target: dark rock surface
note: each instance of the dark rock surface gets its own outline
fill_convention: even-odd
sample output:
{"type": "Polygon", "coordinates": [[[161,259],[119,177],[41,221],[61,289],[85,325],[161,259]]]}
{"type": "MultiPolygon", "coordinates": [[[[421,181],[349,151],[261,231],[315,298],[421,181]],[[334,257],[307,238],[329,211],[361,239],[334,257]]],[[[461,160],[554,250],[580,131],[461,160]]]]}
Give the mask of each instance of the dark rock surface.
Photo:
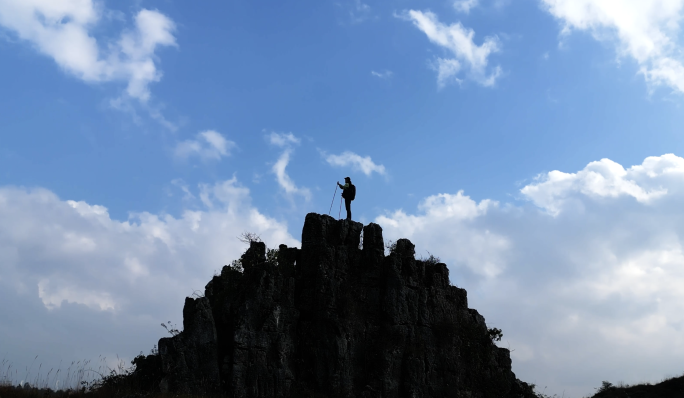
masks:
{"type": "Polygon", "coordinates": [[[276,257],[267,258],[265,244],[253,241],[241,259],[243,271],[227,266],[207,284],[204,298],[187,298],[183,312],[185,329],[179,335],[158,341],[163,377],[160,388],[175,393],[219,392],[229,397],[491,397],[534,397],[531,388],[517,379],[512,371],[509,350],[495,346],[489,336],[485,320],[476,310],[468,308],[466,290],[450,285],[446,264],[415,260],[413,243],[401,238],[389,256],[385,256],[381,226],[372,223],[366,226],[356,222],[336,220],[328,216],[311,213],[306,216],[300,249],[280,246],[276,257]]]}
{"type": "Polygon", "coordinates": [[[161,361],[162,373],[166,376],[162,381],[161,390],[190,392],[198,389],[210,391],[216,390],[220,381],[217,351],[218,342],[213,313],[209,299],[205,297],[194,299],[188,297],[185,301],[183,312],[183,332],[173,338],[163,338],[159,340],[158,348],[161,361]]]}
{"type": "Polygon", "coordinates": [[[629,386],[602,386],[599,390],[592,398],[680,398],[684,397],[684,376],[680,376],[667,379],[655,384],[644,384],[629,386]]]}

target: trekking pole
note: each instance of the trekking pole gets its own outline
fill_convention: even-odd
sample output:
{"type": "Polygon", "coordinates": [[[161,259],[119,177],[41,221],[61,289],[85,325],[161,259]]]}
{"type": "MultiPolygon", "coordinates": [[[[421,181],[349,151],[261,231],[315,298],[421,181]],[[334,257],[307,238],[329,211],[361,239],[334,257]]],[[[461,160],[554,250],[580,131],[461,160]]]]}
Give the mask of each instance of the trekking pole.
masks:
{"type": "Polygon", "coordinates": [[[336,183],[336,185],[335,192],[332,199],[331,204],[329,211],[329,216],[332,208],[332,206],[334,202],[334,197],[336,196],[336,192],[338,187],[336,183]]]}
{"type": "Polygon", "coordinates": [[[338,214],[338,220],[340,219],[341,211],[342,197],[340,197],[340,208],[338,214]]]}

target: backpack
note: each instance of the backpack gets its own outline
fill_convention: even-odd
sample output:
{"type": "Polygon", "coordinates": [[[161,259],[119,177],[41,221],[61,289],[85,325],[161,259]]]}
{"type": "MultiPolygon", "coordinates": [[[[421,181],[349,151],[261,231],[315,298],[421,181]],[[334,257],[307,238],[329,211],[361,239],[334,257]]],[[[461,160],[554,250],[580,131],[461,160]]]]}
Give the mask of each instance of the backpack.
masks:
{"type": "Polygon", "coordinates": [[[353,201],[355,199],[356,191],[356,186],[350,183],[349,192],[346,197],[353,201]]]}

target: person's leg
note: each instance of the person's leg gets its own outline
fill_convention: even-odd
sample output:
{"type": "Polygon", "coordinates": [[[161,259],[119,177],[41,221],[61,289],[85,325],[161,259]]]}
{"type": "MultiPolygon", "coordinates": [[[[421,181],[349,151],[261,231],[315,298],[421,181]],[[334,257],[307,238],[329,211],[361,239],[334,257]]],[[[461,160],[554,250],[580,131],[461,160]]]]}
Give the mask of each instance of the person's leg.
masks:
{"type": "Polygon", "coordinates": [[[345,198],[345,206],[347,213],[347,220],[351,220],[351,210],[350,206],[351,204],[351,200],[345,198]]]}

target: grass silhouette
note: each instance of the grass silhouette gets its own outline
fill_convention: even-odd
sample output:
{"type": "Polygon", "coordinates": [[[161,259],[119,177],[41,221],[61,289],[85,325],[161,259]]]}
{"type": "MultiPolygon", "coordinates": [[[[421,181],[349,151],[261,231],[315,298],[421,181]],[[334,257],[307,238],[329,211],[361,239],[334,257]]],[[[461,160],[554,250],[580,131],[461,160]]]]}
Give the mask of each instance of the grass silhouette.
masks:
{"type": "MultiPolygon", "coordinates": [[[[163,398],[213,398],[225,395],[208,395],[204,394],[190,395],[163,393],[157,389],[162,374],[149,373],[149,369],[159,369],[159,357],[154,348],[148,356],[140,354],[127,367],[125,362],[119,358],[113,368],[108,365],[106,357],[100,356],[96,367],[88,360],[71,362],[67,368],[50,369],[45,375],[41,375],[42,363],[35,367],[38,356],[22,371],[13,367],[6,359],[0,360],[0,398],[163,398]],[[36,375],[32,373],[35,368],[36,375]]],[[[656,384],[646,383],[631,385],[620,383],[615,385],[605,380],[591,398],[684,398],[684,375],[676,377],[665,378],[656,384]]],[[[543,391],[535,391],[537,398],[571,398],[565,395],[548,395],[543,391]]]]}
{"type": "Polygon", "coordinates": [[[602,386],[598,388],[596,394],[591,398],[620,398],[624,397],[637,398],[679,398],[684,397],[684,374],[680,376],[665,378],[656,384],[647,383],[643,383],[635,385],[629,385],[621,382],[615,385],[607,381],[602,381],[602,386]]]}
{"type": "Polygon", "coordinates": [[[159,397],[190,398],[213,398],[214,396],[203,394],[192,395],[166,394],[159,391],[157,387],[162,376],[153,370],[159,368],[159,358],[155,347],[150,354],[146,356],[141,353],[131,362],[131,366],[127,366],[125,361],[117,357],[116,363],[113,368],[108,364],[106,357],[100,356],[97,364],[93,364],[90,360],[72,361],[65,370],[61,367],[50,369],[47,374],[41,373],[42,363],[35,367],[38,356],[36,356],[31,364],[22,371],[14,367],[5,358],[0,363],[0,398],[82,398],[105,398],[140,397],[155,398],[159,397]]]}

